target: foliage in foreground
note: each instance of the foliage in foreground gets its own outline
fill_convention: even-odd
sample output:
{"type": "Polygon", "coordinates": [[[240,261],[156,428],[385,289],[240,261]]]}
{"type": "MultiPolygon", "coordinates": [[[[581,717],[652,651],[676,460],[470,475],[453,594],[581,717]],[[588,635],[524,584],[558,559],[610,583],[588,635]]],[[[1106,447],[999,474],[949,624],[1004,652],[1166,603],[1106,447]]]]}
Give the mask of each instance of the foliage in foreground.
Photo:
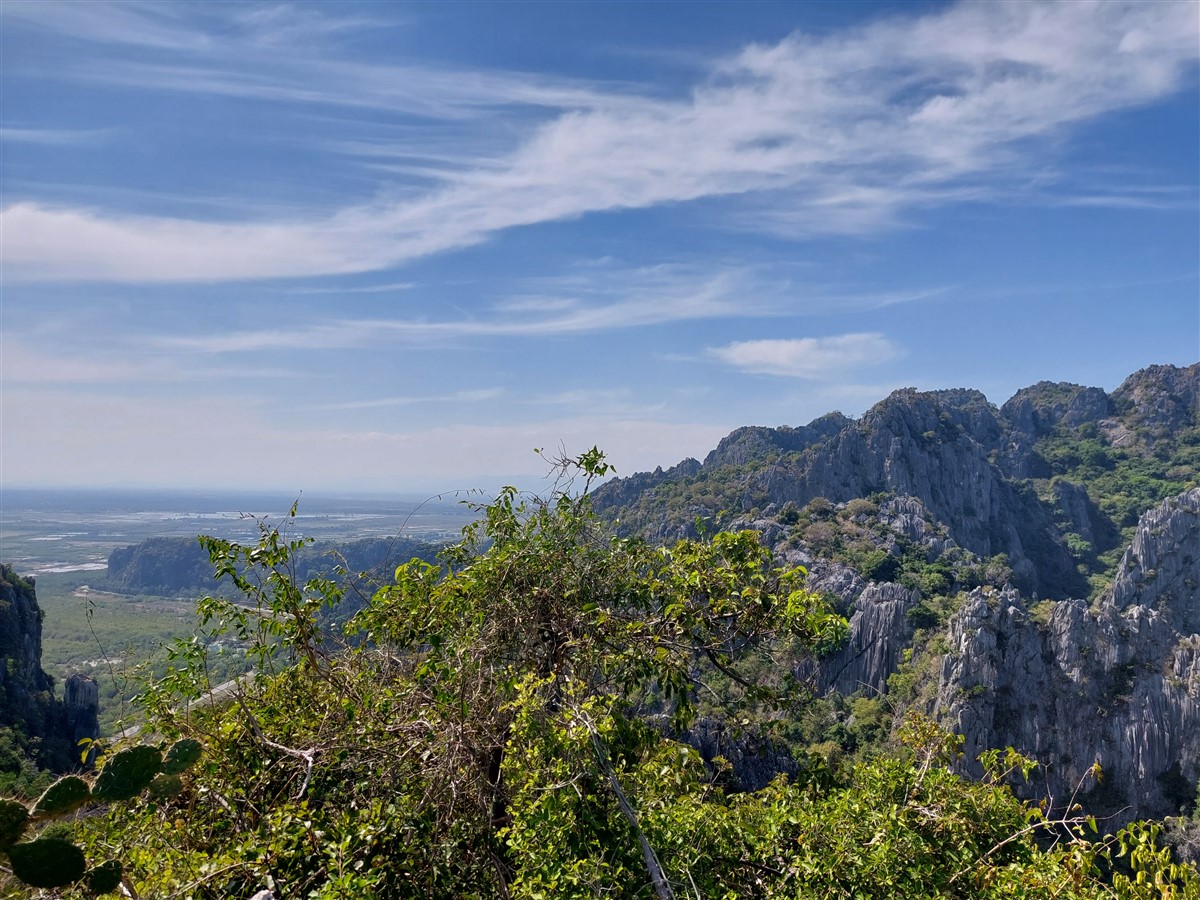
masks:
{"type": "MultiPolygon", "coordinates": [[[[439,567],[414,560],[351,621],[352,641],[337,649],[321,632],[316,615],[339,594],[329,580],[297,586],[288,563],[300,544],[266,527],[256,548],[210,541],[213,562],[247,595],[239,606],[215,599],[203,608],[211,628],[251,643],[261,672],[221,708],[186,711],[176,701],[204,687],[204,653],[180,648],[180,670],[148,698],[161,734],[199,739],[206,752],[177,794],[147,803],[120,804],[75,826],[89,858],[119,858],[139,894],[149,897],[248,897],[266,886],[282,897],[560,898],[1055,897],[1200,897],[1195,870],[1172,865],[1150,826],[1088,841],[1083,822],[1016,801],[1004,782],[1029,766],[1014,754],[995,754],[985,782],[969,783],[950,773],[957,741],[920,717],[909,720],[896,755],[861,762],[844,778],[813,764],[793,784],[781,779],[757,793],[731,793],[690,747],[676,740],[693,720],[702,673],[716,669],[741,688],[739,703],[788,715],[803,686],[777,678],[778,693],[754,684],[742,662],[787,637],[817,653],[840,645],[847,624],[802,587],[802,572],[779,572],[752,533],[723,534],[661,550],[606,536],[591,516],[588,499],[566,485],[544,500],[505,490],[439,567]]],[[[574,462],[588,481],[607,469],[595,451],[574,462]]]]}
{"type": "Polygon", "coordinates": [[[6,857],[12,878],[25,888],[61,888],[85,881],[84,889],[90,896],[116,891],[122,881],[123,869],[120,857],[113,858],[89,867],[84,853],[71,838],[70,829],[59,822],[85,806],[96,803],[115,803],[134,799],[147,790],[154,799],[165,799],[183,788],[181,775],[199,760],[203,748],[195,739],[183,738],[166,749],[143,744],[126,748],[106,757],[98,775],[92,781],[78,775],[65,776],[51,784],[34,803],[28,804],[12,799],[0,799],[0,855],[6,857]],[[33,840],[24,840],[30,831],[45,823],[33,840]]]}

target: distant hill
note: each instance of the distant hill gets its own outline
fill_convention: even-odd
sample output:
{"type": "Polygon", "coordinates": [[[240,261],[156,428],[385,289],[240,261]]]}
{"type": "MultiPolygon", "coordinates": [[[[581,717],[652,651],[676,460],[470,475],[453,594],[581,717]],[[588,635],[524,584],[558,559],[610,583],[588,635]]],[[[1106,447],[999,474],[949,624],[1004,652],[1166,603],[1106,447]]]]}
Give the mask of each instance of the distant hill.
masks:
{"type": "MultiPolygon", "coordinates": [[[[196,538],[148,538],[136,545],[115,549],[110,553],[106,580],[97,586],[116,593],[147,594],[169,596],[183,594],[192,595],[222,591],[225,587],[214,580],[213,569],[206,552],[196,538]]],[[[401,538],[366,538],[343,542],[316,542],[299,552],[295,561],[297,577],[301,582],[319,574],[327,575],[340,565],[352,576],[367,575],[369,580],[387,579],[394,567],[415,557],[430,561],[434,560],[440,548],[429,543],[401,538]]]]}

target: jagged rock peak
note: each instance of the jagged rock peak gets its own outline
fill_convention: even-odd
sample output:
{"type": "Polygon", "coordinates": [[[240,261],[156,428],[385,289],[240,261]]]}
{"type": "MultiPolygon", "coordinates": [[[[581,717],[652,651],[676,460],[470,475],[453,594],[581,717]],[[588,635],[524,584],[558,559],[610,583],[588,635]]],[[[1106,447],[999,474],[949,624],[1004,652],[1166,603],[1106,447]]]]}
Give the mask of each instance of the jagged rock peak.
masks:
{"type": "Polygon", "coordinates": [[[1016,431],[1033,438],[1047,434],[1057,426],[1076,427],[1088,422],[1097,422],[1113,412],[1113,403],[1103,389],[1062,382],[1043,381],[1019,391],[1001,407],[1001,414],[1016,431]]]}
{"type": "Polygon", "coordinates": [[[1141,517],[1131,544],[1123,555],[1114,583],[1103,597],[1103,603],[1122,611],[1133,603],[1150,608],[1157,608],[1165,603],[1177,606],[1187,620],[1178,622],[1180,627],[1200,632],[1200,601],[1195,578],[1200,562],[1200,487],[1167,500],[1141,517]]]}
{"type": "Polygon", "coordinates": [[[990,446],[1000,438],[1001,428],[996,409],[980,391],[972,389],[951,389],[928,391],[906,388],[895,391],[864,414],[862,424],[864,428],[886,428],[893,431],[906,430],[915,437],[931,432],[940,433],[945,437],[953,437],[955,433],[965,433],[978,442],[990,446]]]}
{"type": "Polygon", "coordinates": [[[704,466],[739,465],[782,453],[798,452],[835,435],[855,421],[838,412],[833,412],[813,420],[807,425],[798,427],[782,426],[775,428],[760,426],[748,426],[736,429],[720,441],[715,449],[709,453],[704,462],[704,466]]]}
{"type": "Polygon", "coordinates": [[[1186,367],[1178,367],[1171,365],[1154,365],[1134,373],[1113,392],[1112,399],[1126,428],[1144,429],[1157,437],[1179,429],[1196,427],[1200,422],[1200,362],[1186,367]]]}

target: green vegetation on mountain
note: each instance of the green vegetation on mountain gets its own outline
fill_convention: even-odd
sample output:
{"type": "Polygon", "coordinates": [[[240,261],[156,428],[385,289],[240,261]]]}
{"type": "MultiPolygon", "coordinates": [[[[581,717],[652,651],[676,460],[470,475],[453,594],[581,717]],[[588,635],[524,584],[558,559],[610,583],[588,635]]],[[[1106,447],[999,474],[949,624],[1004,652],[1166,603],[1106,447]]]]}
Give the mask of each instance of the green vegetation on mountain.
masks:
{"type": "MultiPolygon", "coordinates": [[[[194,537],[182,538],[149,538],[135,545],[116,549],[110,554],[107,575],[99,584],[100,588],[123,594],[168,596],[181,594],[194,596],[220,590],[225,587],[215,578],[208,552],[194,537]]],[[[330,575],[337,569],[354,574],[355,580],[375,578],[375,587],[397,562],[416,557],[433,560],[439,548],[426,542],[397,537],[391,537],[305,544],[291,564],[301,582],[318,574],[330,575]]],[[[373,592],[374,588],[369,583],[364,589],[373,592]]]]}
{"type": "Polygon", "coordinates": [[[1049,477],[1033,480],[1041,497],[1053,507],[1067,543],[1082,569],[1091,576],[1096,593],[1111,580],[1124,548],[1128,544],[1141,512],[1200,483],[1200,425],[1180,428],[1155,440],[1122,447],[1113,446],[1091,422],[1073,428],[1059,426],[1038,441],[1034,449],[1049,471],[1049,477]],[[1086,537],[1070,530],[1074,524],[1053,490],[1060,479],[1082,487],[1103,517],[1104,528],[1099,535],[1086,537]]]}

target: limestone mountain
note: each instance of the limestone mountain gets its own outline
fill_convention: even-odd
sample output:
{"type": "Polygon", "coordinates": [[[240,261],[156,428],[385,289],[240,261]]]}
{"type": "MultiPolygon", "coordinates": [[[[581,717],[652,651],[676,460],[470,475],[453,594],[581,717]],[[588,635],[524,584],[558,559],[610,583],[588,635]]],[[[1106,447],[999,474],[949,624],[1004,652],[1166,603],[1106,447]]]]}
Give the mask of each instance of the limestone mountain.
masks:
{"type": "Polygon", "coordinates": [[[1110,395],[1097,388],[1043,382],[1023,390],[998,409],[976,390],[897,391],[854,421],[834,412],[802,427],[747,427],[734,430],[701,462],[688,459],[672,468],[615,480],[596,491],[596,507],[618,521],[622,531],[664,540],[693,530],[697,517],[725,522],[776,518],[788,503],[801,507],[819,497],[837,504],[876,495],[914,497],[959,545],[982,558],[1005,554],[1014,585],[1032,595],[1066,597],[1094,593],[1089,576],[1110,574],[1140,515],[1153,505],[1196,484],[1200,466],[1200,366],[1154,366],[1133,375],[1110,395]]]}
{"type": "Polygon", "coordinates": [[[1041,783],[1024,789],[1067,798],[1096,760],[1112,774],[1103,784],[1083,784],[1096,811],[1161,816],[1189,805],[1200,779],[1200,673],[1195,648],[1200,646],[1200,370],[1156,365],[1133,374],[1116,391],[1045,381],[1024,389],[998,408],[974,390],[897,391],[855,421],[834,412],[802,427],[746,427],[732,432],[705,458],[611,482],[596,492],[595,505],[623,531],[663,542],[710,526],[756,529],[780,560],[809,569],[808,585],[834,599],[852,622],[848,644],[818,664],[796,660],[795,667],[828,699],[826,720],[806,735],[822,752],[853,752],[863,732],[861,711],[839,698],[887,699],[888,709],[922,708],[965,735],[969,759],[988,747],[1013,746],[1042,763],[1041,783]]]}

